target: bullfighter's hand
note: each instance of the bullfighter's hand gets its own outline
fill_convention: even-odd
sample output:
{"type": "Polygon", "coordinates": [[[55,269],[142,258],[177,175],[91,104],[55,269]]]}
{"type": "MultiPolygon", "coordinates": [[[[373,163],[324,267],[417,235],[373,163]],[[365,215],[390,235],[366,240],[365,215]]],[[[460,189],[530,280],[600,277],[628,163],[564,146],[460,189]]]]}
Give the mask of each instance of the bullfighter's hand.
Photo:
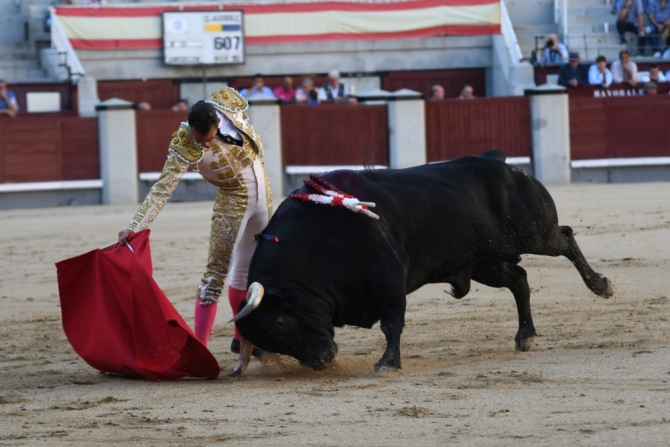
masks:
{"type": "Polygon", "coordinates": [[[118,237],[119,237],[118,241],[123,244],[127,244],[128,241],[127,240],[128,236],[132,233],[132,230],[128,229],[124,229],[123,231],[119,232],[118,237]]]}

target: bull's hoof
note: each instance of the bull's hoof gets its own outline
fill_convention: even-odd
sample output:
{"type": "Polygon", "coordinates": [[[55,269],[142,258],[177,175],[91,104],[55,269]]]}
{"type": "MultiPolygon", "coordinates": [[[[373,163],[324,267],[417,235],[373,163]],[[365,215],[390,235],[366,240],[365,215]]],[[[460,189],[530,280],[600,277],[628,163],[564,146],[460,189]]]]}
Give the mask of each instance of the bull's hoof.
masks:
{"type": "Polygon", "coordinates": [[[377,373],[382,374],[396,372],[401,368],[400,362],[391,361],[387,361],[382,358],[374,367],[374,372],[377,373]]]}
{"type": "Polygon", "coordinates": [[[375,373],[380,374],[392,373],[397,372],[400,368],[387,365],[380,365],[382,366],[375,365],[374,370],[375,373]]]}
{"type": "Polygon", "coordinates": [[[534,338],[530,337],[532,338],[527,338],[523,339],[515,340],[515,351],[517,351],[526,352],[530,350],[534,343],[534,338]]]}
{"type": "Polygon", "coordinates": [[[604,277],[603,276],[604,289],[605,289],[603,293],[599,294],[599,296],[600,296],[607,299],[612,296],[613,296],[614,292],[613,286],[611,282],[608,278],[604,277]]]}

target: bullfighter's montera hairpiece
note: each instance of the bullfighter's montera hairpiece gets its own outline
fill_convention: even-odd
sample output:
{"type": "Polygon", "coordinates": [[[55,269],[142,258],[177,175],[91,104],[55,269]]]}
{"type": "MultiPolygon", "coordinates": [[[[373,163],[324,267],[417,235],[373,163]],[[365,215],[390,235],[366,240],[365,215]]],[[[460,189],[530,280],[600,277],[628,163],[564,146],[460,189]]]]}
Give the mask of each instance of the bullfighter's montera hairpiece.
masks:
{"type": "Polygon", "coordinates": [[[374,219],[378,220],[379,216],[368,209],[377,205],[372,202],[363,202],[356,198],[348,194],[341,191],[321,177],[310,173],[310,179],[304,180],[304,184],[318,192],[320,194],[298,194],[294,193],[289,196],[290,198],[313,203],[329,205],[336,207],[345,207],[354,212],[364,214],[374,219]]]}

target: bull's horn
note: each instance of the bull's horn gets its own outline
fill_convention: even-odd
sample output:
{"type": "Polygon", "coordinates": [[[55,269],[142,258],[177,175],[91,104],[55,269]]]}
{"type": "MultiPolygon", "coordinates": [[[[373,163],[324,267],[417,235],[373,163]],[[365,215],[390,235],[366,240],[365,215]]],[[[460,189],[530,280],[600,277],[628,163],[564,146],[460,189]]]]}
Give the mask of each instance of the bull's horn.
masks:
{"type": "Polygon", "coordinates": [[[240,335],[240,350],[238,362],[234,370],[230,373],[225,376],[228,377],[236,377],[244,375],[245,372],[250,361],[253,349],[253,343],[240,335]]]}
{"type": "Polygon", "coordinates": [[[246,300],[247,302],[246,306],[235,316],[228,323],[238,321],[250,313],[259,306],[262,300],[264,293],[264,289],[262,285],[258,282],[254,282],[249,287],[246,300]]]}

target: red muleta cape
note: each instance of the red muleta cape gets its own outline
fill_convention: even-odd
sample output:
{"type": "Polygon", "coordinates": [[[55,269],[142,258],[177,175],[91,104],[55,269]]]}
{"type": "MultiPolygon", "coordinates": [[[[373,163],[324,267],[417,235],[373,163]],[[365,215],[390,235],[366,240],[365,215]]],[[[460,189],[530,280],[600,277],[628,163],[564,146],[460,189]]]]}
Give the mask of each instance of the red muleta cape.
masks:
{"type": "Polygon", "coordinates": [[[68,339],[75,351],[93,368],[105,372],[150,379],[155,381],[180,379],[188,376],[214,379],[218,377],[220,369],[217,361],[205,346],[201,344],[153,279],[149,238],[150,230],[130,234],[129,241],[134,250],[134,254],[125,244],[103,251],[99,249],[56,263],[57,269],[63,328],[68,339]]]}

